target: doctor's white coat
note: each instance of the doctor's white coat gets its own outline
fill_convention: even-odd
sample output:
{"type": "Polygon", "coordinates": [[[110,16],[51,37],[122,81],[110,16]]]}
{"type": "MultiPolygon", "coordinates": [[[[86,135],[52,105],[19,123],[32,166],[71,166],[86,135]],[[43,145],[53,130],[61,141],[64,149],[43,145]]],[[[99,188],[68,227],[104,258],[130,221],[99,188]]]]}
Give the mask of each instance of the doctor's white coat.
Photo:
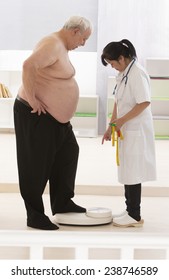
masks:
{"type": "MultiPolygon", "coordinates": [[[[141,183],[147,181],[156,180],[156,167],[155,150],[154,133],[152,116],[151,109],[151,105],[149,105],[141,114],[129,121],[124,124],[121,129],[124,139],[119,141],[119,153],[120,165],[118,168],[118,179],[120,183],[129,185],[141,183]]],[[[123,78],[126,74],[131,64],[129,64],[125,71],[117,76],[117,86],[115,94],[115,99],[117,106],[117,118],[121,117],[131,110],[137,103],[141,103],[147,101],[151,101],[151,94],[149,76],[139,63],[135,62],[130,69],[129,73],[127,78],[123,78]]]]}

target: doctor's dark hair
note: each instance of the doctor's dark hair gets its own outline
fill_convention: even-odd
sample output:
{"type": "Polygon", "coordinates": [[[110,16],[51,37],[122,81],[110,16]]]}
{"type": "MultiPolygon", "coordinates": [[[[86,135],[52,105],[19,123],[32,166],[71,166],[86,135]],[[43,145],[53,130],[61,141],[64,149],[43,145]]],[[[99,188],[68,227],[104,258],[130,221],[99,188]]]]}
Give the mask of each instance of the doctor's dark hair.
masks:
{"type": "Polygon", "coordinates": [[[105,47],[101,56],[102,65],[107,66],[108,62],[107,64],[106,59],[110,60],[114,60],[118,61],[118,60],[120,56],[124,56],[126,58],[130,58],[132,59],[137,57],[136,52],[136,51],[133,45],[129,40],[125,39],[122,40],[117,42],[111,42],[105,46],[105,47]]]}

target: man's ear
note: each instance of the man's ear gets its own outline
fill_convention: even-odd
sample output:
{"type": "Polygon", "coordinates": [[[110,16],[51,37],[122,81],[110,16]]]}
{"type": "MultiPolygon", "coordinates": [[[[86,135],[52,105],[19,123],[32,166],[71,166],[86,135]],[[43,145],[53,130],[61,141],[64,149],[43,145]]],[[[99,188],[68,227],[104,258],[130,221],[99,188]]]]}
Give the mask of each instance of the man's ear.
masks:
{"type": "Polygon", "coordinates": [[[81,30],[77,27],[78,28],[74,28],[73,31],[75,35],[79,33],[80,31],[81,30]]]}

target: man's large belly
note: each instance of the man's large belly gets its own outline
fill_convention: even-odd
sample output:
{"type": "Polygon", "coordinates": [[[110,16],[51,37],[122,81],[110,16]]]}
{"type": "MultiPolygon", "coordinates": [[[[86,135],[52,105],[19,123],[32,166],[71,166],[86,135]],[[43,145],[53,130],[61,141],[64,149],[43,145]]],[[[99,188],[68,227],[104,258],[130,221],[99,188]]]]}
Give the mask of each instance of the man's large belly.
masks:
{"type": "Polygon", "coordinates": [[[68,91],[56,92],[49,92],[43,95],[39,94],[38,95],[37,97],[47,106],[47,110],[53,117],[59,121],[59,122],[64,123],[68,122],[73,116],[76,110],[77,105],[79,97],[79,91],[75,90],[66,90],[68,91]]]}
{"type": "MultiPolygon", "coordinates": [[[[47,111],[57,120],[62,123],[65,123],[69,121],[73,116],[76,110],[77,105],[79,97],[79,89],[77,84],[75,80],[72,81],[65,80],[64,83],[62,81],[60,84],[56,83],[56,85],[51,83],[37,86],[36,91],[36,97],[41,101],[47,106],[47,111]]],[[[19,96],[25,99],[27,99],[25,95],[23,90],[22,90],[20,91],[19,92],[19,96]]]]}

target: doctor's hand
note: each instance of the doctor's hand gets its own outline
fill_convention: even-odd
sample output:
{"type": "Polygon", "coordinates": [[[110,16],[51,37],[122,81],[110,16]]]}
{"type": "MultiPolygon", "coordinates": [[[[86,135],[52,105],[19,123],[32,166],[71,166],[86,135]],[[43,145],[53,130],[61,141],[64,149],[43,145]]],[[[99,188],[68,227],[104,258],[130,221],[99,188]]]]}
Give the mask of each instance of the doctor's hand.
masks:
{"type": "Polygon", "coordinates": [[[110,125],[104,134],[102,138],[102,144],[104,144],[104,139],[106,141],[110,141],[111,139],[111,135],[112,129],[110,125]]]}
{"type": "Polygon", "coordinates": [[[117,118],[119,119],[115,119],[111,122],[114,123],[115,123],[116,126],[115,127],[116,131],[119,131],[124,124],[125,123],[123,118],[117,118]]]}

